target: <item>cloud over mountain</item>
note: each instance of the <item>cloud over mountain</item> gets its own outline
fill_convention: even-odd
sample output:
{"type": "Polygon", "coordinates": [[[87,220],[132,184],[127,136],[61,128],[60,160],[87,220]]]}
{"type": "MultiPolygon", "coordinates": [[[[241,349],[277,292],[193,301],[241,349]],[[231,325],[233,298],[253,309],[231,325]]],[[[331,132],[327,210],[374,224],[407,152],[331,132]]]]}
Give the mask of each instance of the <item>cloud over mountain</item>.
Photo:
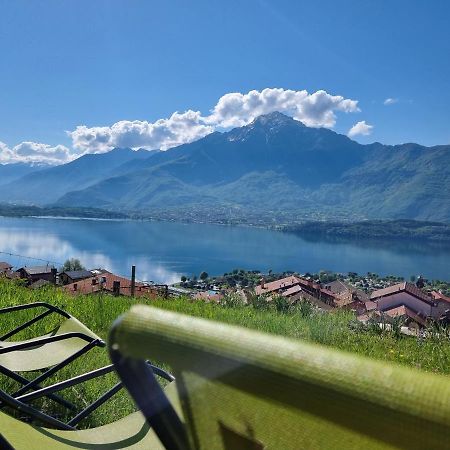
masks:
{"type": "Polygon", "coordinates": [[[62,145],[51,146],[47,144],[25,141],[11,148],[4,143],[0,141],[0,163],[18,163],[20,162],[31,163],[60,164],[68,162],[77,157],[68,148],[62,145]]]}
{"type": "Polygon", "coordinates": [[[142,121],[129,121],[125,120],[117,122],[110,127],[93,127],[79,126],[73,131],[68,133],[72,140],[74,148],[85,153],[99,153],[108,151],[115,147],[158,149],[162,150],[199,139],[214,131],[213,126],[206,124],[204,119],[199,112],[189,110],[183,113],[174,112],[168,119],[160,119],[154,122],[142,121]]]}
{"type": "Polygon", "coordinates": [[[349,129],[348,135],[349,137],[353,137],[359,135],[363,135],[365,136],[370,135],[374,127],[373,126],[366,123],[366,121],[359,121],[349,129]]]}
{"type": "Polygon", "coordinates": [[[74,148],[82,152],[104,152],[116,147],[159,149],[165,150],[172,147],[197,140],[211,133],[215,130],[246,125],[260,115],[276,111],[282,112],[291,116],[309,126],[332,128],[336,122],[336,112],[359,112],[358,101],[344,98],[343,96],[328,94],[324,89],[310,94],[305,90],[296,91],[277,88],[268,88],[261,91],[253,90],[246,94],[236,93],[228,93],[221,97],[209,115],[204,116],[198,111],[189,110],[183,113],[175,112],[170,117],[152,122],[136,120],[132,121],[125,120],[117,122],[111,126],[96,127],[78,126],[75,130],[68,133],[72,140],[74,148]]]}
{"type": "Polygon", "coordinates": [[[195,141],[213,132],[218,129],[222,130],[246,125],[261,115],[277,111],[288,115],[310,127],[319,127],[332,128],[336,123],[338,112],[351,113],[360,111],[357,100],[348,99],[338,95],[332,95],[321,89],[311,94],[304,90],[293,90],[278,88],[267,88],[260,91],[252,90],[245,94],[239,93],[228,93],[222,96],[208,114],[204,115],[199,111],[188,110],[184,112],[175,112],[169,117],[150,122],[145,120],[121,120],[109,126],[93,126],[79,125],[74,130],[66,132],[72,141],[73,150],[61,145],[52,146],[47,144],[25,141],[11,148],[0,141],[0,163],[26,162],[31,163],[62,164],[70,161],[83,154],[106,152],[116,147],[138,149],[138,148],[166,150],[179,145],[195,141]]]}

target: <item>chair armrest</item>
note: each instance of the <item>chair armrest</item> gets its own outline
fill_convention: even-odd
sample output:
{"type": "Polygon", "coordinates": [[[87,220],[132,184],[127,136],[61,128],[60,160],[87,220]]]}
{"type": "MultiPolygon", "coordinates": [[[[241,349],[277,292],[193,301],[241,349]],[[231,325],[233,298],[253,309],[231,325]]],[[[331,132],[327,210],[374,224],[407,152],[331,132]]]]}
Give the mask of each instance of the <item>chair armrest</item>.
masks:
{"type": "Polygon", "coordinates": [[[25,304],[8,307],[0,309],[0,314],[9,313],[23,310],[39,308],[46,308],[45,311],[26,322],[12,330],[0,337],[0,340],[5,340],[16,334],[26,328],[27,328],[52,313],[58,314],[68,319],[71,317],[68,313],[57,307],[44,302],[34,302],[36,303],[25,304]]]}
{"type": "Polygon", "coordinates": [[[33,302],[35,303],[24,304],[12,306],[10,307],[0,308],[0,314],[4,313],[15,312],[21,310],[37,308],[41,307],[46,308],[51,311],[59,314],[67,318],[70,318],[70,314],[59,308],[53,305],[49,304],[45,302],[33,302]]]}
{"type": "Polygon", "coordinates": [[[77,338],[81,339],[89,343],[96,342],[96,345],[100,346],[104,346],[105,344],[102,340],[96,339],[90,336],[77,332],[70,332],[59,335],[44,337],[32,340],[32,341],[20,343],[4,348],[0,348],[0,355],[11,352],[21,350],[25,350],[29,348],[32,348],[54,342],[63,341],[68,339],[77,338]]]}

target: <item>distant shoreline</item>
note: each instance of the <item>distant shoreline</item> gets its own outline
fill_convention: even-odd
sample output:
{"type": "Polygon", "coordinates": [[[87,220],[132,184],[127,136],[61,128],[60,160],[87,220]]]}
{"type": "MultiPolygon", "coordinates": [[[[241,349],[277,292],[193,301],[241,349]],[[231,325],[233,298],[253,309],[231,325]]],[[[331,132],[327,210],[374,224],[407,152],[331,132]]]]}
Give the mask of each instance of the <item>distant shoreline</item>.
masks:
{"type": "Polygon", "coordinates": [[[316,221],[304,219],[302,222],[296,223],[274,224],[262,219],[259,223],[244,218],[240,221],[235,219],[228,222],[224,220],[195,220],[185,218],[181,212],[179,219],[165,216],[155,217],[151,215],[132,213],[122,213],[94,208],[21,206],[17,205],[0,205],[0,217],[50,219],[75,220],[110,221],[122,221],[175,222],[189,224],[202,224],[270,229],[274,231],[293,233],[310,240],[322,239],[329,240],[356,241],[354,240],[375,241],[424,242],[432,244],[439,244],[450,245],[450,224],[427,221],[420,221],[404,219],[390,220],[369,220],[348,222],[327,220],[316,221]]]}

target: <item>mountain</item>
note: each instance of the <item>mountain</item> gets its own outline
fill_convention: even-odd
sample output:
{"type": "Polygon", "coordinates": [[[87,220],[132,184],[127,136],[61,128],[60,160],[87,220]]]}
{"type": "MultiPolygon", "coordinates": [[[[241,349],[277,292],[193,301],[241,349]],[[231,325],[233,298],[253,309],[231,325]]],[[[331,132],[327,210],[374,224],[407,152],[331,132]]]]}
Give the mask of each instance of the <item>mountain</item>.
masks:
{"type": "Polygon", "coordinates": [[[276,205],[287,197],[290,205],[295,198],[300,206],[307,201],[305,189],[316,188],[327,181],[337,181],[343,172],[364,162],[357,143],[330,130],[309,128],[297,121],[280,113],[273,113],[266,116],[261,116],[249,125],[223,133],[213,133],[198,141],[160,153],[142,162],[140,169],[120,176],[104,180],[88,189],[67,194],[59,200],[59,204],[93,204],[109,208],[114,201],[132,208],[145,208],[182,205],[189,203],[210,203],[242,204],[248,206],[265,207],[264,202],[270,202],[276,205]],[[266,193],[269,188],[273,195],[269,198],[266,193]],[[323,161],[328,161],[328,165],[323,165],[323,161]]]}
{"type": "Polygon", "coordinates": [[[10,164],[0,164],[0,186],[7,184],[21,177],[30,173],[38,171],[48,167],[47,165],[41,165],[22,163],[12,163],[10,164]]]}
{"type": "MultiPolygon", "coordinates": [[[[280,113],[273,113],[256,118],[251,124],[222,133],[215,132],[195,142],[130,160],[115,168],[97,173],[93,171],[87,180],[81,182],[78,167],[69,173],[61,166],[66,180],[62,188],[57,188],[57,178],[47,186],[53,189],[51,196],[41,196],[40,200],[64,206],[94,207],[133,212],[170,211],[171,217],[183,217],[186,211],[195,218],[196,211],[206,211],[206,217],[212,217],[229,210],[280,219],[324,218],[365,219],[412,219],[450,221],[450,146],[425,147],[415,144],[388,146],[378,143],[362,145],[329,129],[307,127],[302,123],[280,113]]],[[[39,176],[33,173],[20,181],[39,176]]],[[[27,182],[23,187],[33,192],[34,187],[30,189],[27,182]]]]}
{"type": "Polygon", "coordinates": [[[378,218],[408,218],[450,221],[450,146],[423,147],[417,144],[386,146],[379,143],[362,145],[328,129],[307,127],[300,122],[277,112],[256,118],[251,124],[223,133],[214,133],[194,142],[155,155],[140,162],[138,169],[115,177],[107,178],[85,189],[68,193],[59,199],[59,204],[113,208],[120,207],[139,211],[168,207],[210,206],[212,210],[223,206],[263,212],[289,211],[300,216],[306,211],[325,212],[329,217],[339,210],[359,217],[378,218]]]}
{"type": "Polygon", "coordinates": [[[116,148],[107,153],[97,154],[87,154],[67,164],[47,168],[42,170],[29,173],[6,184],[0,192],[0,201],[12,203],[32,204],[39,205],[52,203],[68,192],[89,187],[90,185],[98,182],[104,178],[108,178],[118,174],[126,173],[127,170],[133,170],[134,166],[128,168],[127,164],[147,158],[154,153],[144,150],[134,151],[128,148],[116,148]]]}

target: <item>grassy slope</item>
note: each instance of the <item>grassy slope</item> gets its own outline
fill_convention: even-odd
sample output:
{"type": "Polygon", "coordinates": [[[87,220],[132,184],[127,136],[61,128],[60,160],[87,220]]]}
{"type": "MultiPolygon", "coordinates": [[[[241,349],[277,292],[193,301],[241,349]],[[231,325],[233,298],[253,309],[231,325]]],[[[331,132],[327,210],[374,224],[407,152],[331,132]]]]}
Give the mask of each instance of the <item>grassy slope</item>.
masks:
{"type": "MultiPolygon", "coordinates": [[[[348,326],[352,318],[351,314],[343,312],[332,314],[314,314],[304,317],[298,312],[289,314],[279,313],[273,310],[261,311],[249,306],[226,307],[181,299],[176,300],[158,300],[151,303],[156,306],[205,318],[244,326],[262,331],[323,344],[375,358],[394,362],[428,371],[450,374],[450,345],[447,341],[432,339],[422,342],[412,338],[396,338],[389,334],[378,334],[352,331],[348,326]]],[[[60,306],[75,316],[103,338],[107,338],[108,331],[115,318],[128,309],[134,303],[131,299],[106,296],[78,297],[74,298],[52,288],[35,291],[30,291],[11,282],[0,279],[0,307],[29,302],[44,301],[60,306]]],[[[134,407],[125,392],[121,392],[93,415],[82,423],[81,427],[89,427],[110,422],[132,411],[134,407]]],[[[117,381],[115,375],[112,374],[73,389],[64,396],[82,406],[87,400],[91,401],[117,381]]],[[[92,352],[72,364],[51,381],[58,381],[100,367],[109,363],[106,350],[100,349],[92,352]]],[[[5,332],[31,317],[25,313],[20,316],[9,314],[1,317],[0,333],[5,332]]],[[[41,325],[28,332],[35,335],[49,330],[57,324],[56,317],[45,322],[45,329],[41,325]]],[[[55,404],[47,401],[42,406],[55,414],[55,404]]],[[[14,388],[10,383],[1,378],[1,385],[10,392],[14,388]]],[[[23,335],[15,339],[25,338],[29,336],[23,335]]]]}

